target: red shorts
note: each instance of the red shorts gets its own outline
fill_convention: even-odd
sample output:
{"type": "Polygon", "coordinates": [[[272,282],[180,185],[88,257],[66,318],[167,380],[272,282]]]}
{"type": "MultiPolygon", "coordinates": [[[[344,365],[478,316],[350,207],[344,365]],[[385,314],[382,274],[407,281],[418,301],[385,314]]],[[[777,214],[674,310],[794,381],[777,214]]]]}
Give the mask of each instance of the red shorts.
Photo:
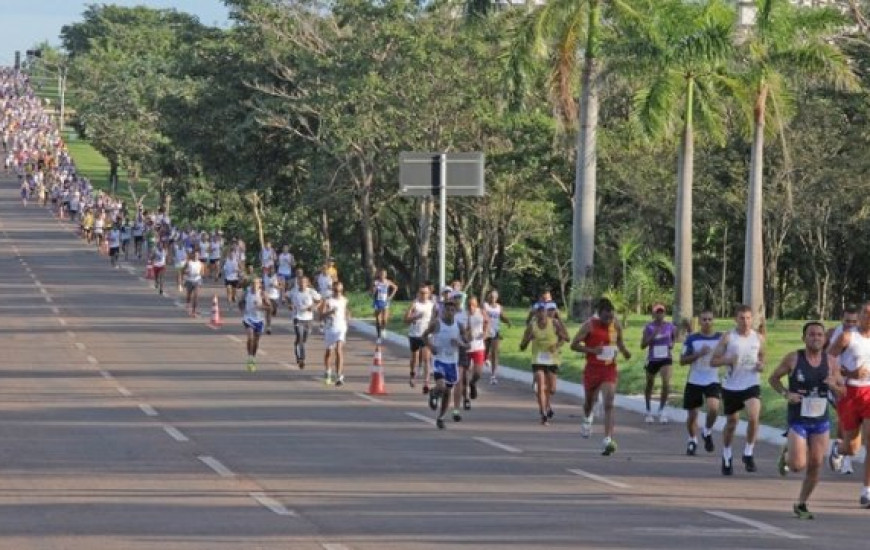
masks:
{"type": "Polygon", "coordinates": [[[486,355],[485,350],[477,350],[468,352],[469,364],[472,364],[476,366],[483,366],[486,360],[486,355]]]}
{"type": "Polygon", "coordinates": [[[846,391],[846,395],[838,400],[837,407],[840,428],[846,431],[852,431],[858,429],[861,425],[863,420],[870,419],[870,386],[847,386],[846,391]]]}
{"type": "Polygon", "coordinates": [[[155,276],[160,274],[165,271],[165,266],[153,266],[153,269],[155,276]]]}
{"type": "Polygon", "coordinates": [[[604,383],[616,383],[618,378],[617,368],[615,364],[611,364],[606,366],[596,365],[587,365],[584,371],[583,378],[584,389],[587,393],[594,393],[604,383]]]}

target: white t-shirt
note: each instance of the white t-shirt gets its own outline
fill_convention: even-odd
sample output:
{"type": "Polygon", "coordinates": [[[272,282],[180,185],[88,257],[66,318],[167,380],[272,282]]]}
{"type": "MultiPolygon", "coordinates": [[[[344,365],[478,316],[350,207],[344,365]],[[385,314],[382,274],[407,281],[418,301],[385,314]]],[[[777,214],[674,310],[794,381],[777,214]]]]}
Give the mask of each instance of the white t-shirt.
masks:
{"type": "Polygon", "coordinates": [[[265,317],[265,311],[262,309],[263,305],[263,300],[261,295],[250,290],[248,290],[245,295],[244,319],[255,322],[262,322],[265,317]]]}
{"type": "Polygon", "coordinates": [[[722,385],[723,389],[734,391],[742,391],[760,385],[760,374],[756,369],[761,349],[761,339],[756,331],[752,330],[745,336],[739,335],[735,329],[728,334],[728,343],[726,347],[726,356],[736,356],[735,366],[729,366],[729,371],[722,385]]]}
{"type": "Polygon", "coordinates": [[[119,248],[120,244],[120,233],[117,229],[113,229],[108,232],[107,239],[109,248],[119,248]]]}
{"type": "Polygon", "coordinates": [[[488,337],[493,338],[497,335],[500,329],[502,310],[501,304],[490,305],[489,303],[484,303],[483,307],[489,318],[489,332],[488,337]]]}
{"type": "Polygon", "coordinates": [[[482,310],[478,309],[477,311],[466,313],[465,317],[467,326],[470,333],[470,339],[468,351],[472,352],[484,350],[485,348],[484,320],[484,314],[482,310]]]}
{"type": "Polygon", "coordinates": [[[285,252],[280,254],[278,258],[278,274],[285,276],[290,276],[292,272],[293,259],[293,255],[289,252],[285,252]]]}
{"type": "Polygon", "coordinates": [[[699,332],[689,335],[683,344],[682,355],[693,355],[702,351],[707,351],[709,352],[691,363],[688,379],[688,383],[700,386],[707,386],[715,383],[719,383],[719,373],[717,367],[712,367],[710,363],[712,356],[712,352],[718,344],[721,338],[721,333],[714,333],[709,335],[705,335],[699,332]]]}
{"type": "Polygon", "coordinates": [[[415,300],[412,304],[412,315],[422,314],[422,316],[409,324],[408,335],[410,337],[421,337],[431,321],[434,310],[434,302],[429,300],[422,302],[415,300]]]}
{"type": "Polygon", "coordinates": [[[202,279],[203,265],[201,261],[197,260],[191,260],[187,262],[185,270],[185,280],[194,283],[201,283],[202,279]]]}
{"type": "Polygon", "coordinates": [[[317,275],[316,281],[318,290],[321,295],[328,297],[332,295],[332,291],[333,279],[327,274],[322,272],[317,275]]]}
{"type": "Polygon", "coordinates": [[[263,287],[267,295],[270,300],[276,300],[280,298],[280,293],[279,293],[277,275],[263,275],[262,279],[263,281],[263,287]]]}
{"type": "Polygon", "coordinates": [[[338,332],[346,331],[348,326],[347,323],[347,298],[343,296],[338,297],[331,297],[326,299],[326,311],[332,310],[333,313],[324,317],[324,324],[327,329],[338,332]]]}
{"type": "Polygon", "coordinates": [[[224,279],[227,281],[239,281],[239,267],[237,263],[231,256],[224,261],[223,267],[224,279]]]}
{"type": "MultiPolygon", "coordinates": [[[[850,364],[844,366],[849,372],[853,372],[864,366],[870,367],[870,338],[864,336],[857,330],[851,334],[850,341],[847,349],[853,358],[850,364]]],[[[859,387],[870,386],[870,381],[858,379],[847,379],[847,385],[859,387]]]]}
{"type": "Polygon", "coordinates": [[[460,333],[459,324],[455,318],[453,323],[449,325],[442,320],[438,320],[438,330],[431,336],[433,345],[436,351],[435,356],[435,360],[443,363],[454,364],[458,363],[459,350],[458,346],[453,341],[459,342],[460,338],[460,333]]]}
{"type": "Polygon", "coordinates": [[[289,297],[294,313],[294,319],[302,321],[309,321],[313,320],[313,308],[316,302],[320,301],[321,297],[316,291],[311,288],[303,290],[296,289],[290,293],[289,297]]]}

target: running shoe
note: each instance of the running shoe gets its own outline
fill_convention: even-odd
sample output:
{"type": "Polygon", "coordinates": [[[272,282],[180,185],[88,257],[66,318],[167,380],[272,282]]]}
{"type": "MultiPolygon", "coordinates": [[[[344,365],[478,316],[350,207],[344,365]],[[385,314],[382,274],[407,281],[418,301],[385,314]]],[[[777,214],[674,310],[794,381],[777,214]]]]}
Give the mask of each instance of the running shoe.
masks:
{"type": "Polygon", "coordinates": [[[686,453],[689,456],[695,456],[697,448],[697,443],[694,441],[689,440],[687,444],[686,453]]]}
{"type": "Polygon", "coordinates": [[[438,418],[437,420],[436,418],[436,425],[438,429],[443,429],[445,428],[445,424],[443,419],[442,418],[438,418]]]}
{"type": "Polygon", "coordinates": [[[549,424],[549,420],[546,414],[541,414],[541,421],[540,419],[541,424],[545,426],[549,424]]]}
{"type": "Polygon", "coordinates": [[[650,424],[654,424],[655,420],[654,416],[649,412],[647,412],[644,418],[645,423],[650,424]]]}
{"type": "MultiPolygon", "coordinates": [[[[777,469],[781,477],[782,476],[786,476],[789,471],[787,463],[787,445],[783,445],[778,457],[777,464],[777,469]]],[[[797,514],[797,505],[795,505],[795,510],[797,514]]],[[[805,504],[804,507],[805,510],[805,504]]]]}
{"type": "Polygon", "coordinates": [[[862,495],[859,500],[859,504],[861,508],[870,509],[870,496],[864,495],[862,495]]]}
{"type": "Polygon", "coordinates": [[[491,376],[489,379],[489,384],[492,385],[496,385],[498,384],[498,380],[496,376],[491,376]]]}
{"type": "Polygon", "coordinates": [[[455,422],[459,422],[463,419],[462,418],[458,409],[454,409],[452,415],[453,421],[455,422]]]}
{"type": "Polygon", "coordinates": [[[271,335],[272,333],[272,332],[271,328],[267,328],[265,331],[265,332],[267,335],[271,335]]]}
{"type": "Polygon", "coordinates": [[[742,458],[746,471],[751,473],[757,471],[757,468],[754,459],[753,455],[743,455],[742,458]]]}
{"type": "Polygon", "coordinates": [[[713,441],[712,434],[705,435],[701,435],[704,442],[704,447],[706,452],[711,453],[715,451],[715,446],[713,441]]]}
{"type": "Polygon", "coordinates": [[[470,410],[471,408],[471,402],[468,398],[464,398],[463,401],[463,409],[466,410],[470,410]]]}
{"type": "Polygon", "coordinates": [[[843,456],[842,465],[839,471],[840,474],[845,475],[853,474],[854,472],[851,459],[849,456],[843,456]]]}
{"type": "Polygon", "coordinates": [[[580,434],[582,438],[587,439],[591,437],[592,431],[592,420],[585,420],[581,422],[580,429],[580,434]]]}
{"type": "Polygon", "coordinates": [[[660,424],[668,424],[670,421],[668,414],[663,410],[661,411],[660,411],[658,416],[658,420],[660,424]]]}
{"type": "Polygon", "coordinates": [[[472,399],[476,399],[478,396],[478,392],[476,383],[470,383],[469,386],[469,397],[472,399]]]}
{"type": "Polygon", "coordinates": [[[547,418],[549,419],[553,419],[555,415],[554,410],[551,408],[553,407],[548,407],[546,413],[547,418]]]}
{"type": "Polygon", "coordinates": [[[810,520],[814,519],[814,515],[808,510],[805,503],[796,503],[793,507],[794,513],[798,519],[810,520]]]}
{"type": "Polygon", "coordinates": [[[425,395],[430,393],[430,389],[428,385],[424,383],[423,387],[422,388],[422,394],[425,395]]]}
{"type": "Polygon", "coordinates": [[[414,371],[411,371],[409,377],[409,384],[410,388],[415,388],[415,377],[416,375],[414,371]]]}
{"type": "Polygon", "coordinates": [[[431,391],[429,394],[428,403],[430,409],[434,411],[438,408],[438,397],[435,391],[431,391]]]}
{"type": "Polygon", "coordinates": [[[729,476],[733,475],[733,466],[731,457],[727,459],[724,457],[722,457],[721,466],[721,471],[723,476],[729,476]]]}
{"type": "Polygon", "coordinates": [[[839,440],[834,440],[831,445],[831,449],[828,456],[828,465],[832,471],[839,471],[841,470],[844,458],[840,452],[839,445],[839,440]]]}
{"type": "Polygon", "coordinates": [[[344,375],[340,375],[336,381],[335,382],[335,386],[340,387],[344,385],[344,375]]]}
{"type": "Polygon", "coordinates": [[[304,360],[298,360],[297,362],[297,366],[300,370],[304,370],[305,366],[305,364],[304,360]]]}
{"type": "Polygon", "coordinates": [[[327,371],[324,374],[324,381],[325,385],[331,385],[334,383],[333,378],[331,372],[327,371]]]}
{"type": "Polygon", "coordinates": [[[615,441],[611,438],[605,438],[603,442],[603,447],[601,455],[605,456],[610,456],[614,454],[617,450],[617,445],[615,441]]]}
{"type": "Polygon", "coordinates": [[[246,365],[246,368],[248,372],[255,372],[256,370],[256,363],[254,359],[255,358],[249,358],[246,365]]]}

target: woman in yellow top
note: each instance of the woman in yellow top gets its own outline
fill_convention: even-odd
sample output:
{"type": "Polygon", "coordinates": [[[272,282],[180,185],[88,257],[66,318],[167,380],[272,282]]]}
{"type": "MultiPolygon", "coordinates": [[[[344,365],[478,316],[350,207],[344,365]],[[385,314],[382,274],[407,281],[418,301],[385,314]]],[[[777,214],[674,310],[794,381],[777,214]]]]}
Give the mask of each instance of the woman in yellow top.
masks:
{"type": "Polygon", "coordinates": [[[532,366],[533,374],[536,384],[536,393],[542,424],[547,425],[554,415],[550,400],[555,391],[560,361],[560,347],[569,340],[566,329],[560,320],[548,315],[546,304],[539,304],[535,308],[533,321],[528,324],[520,345],[520,350],[524,352],[530,342],[532,346],[532,366]]]}
{"type": "Polygon", "coordinates": [[[85,214],[83,218],[82,225],[85,237],[88,244],[91,244],[93,237],[94,215],[92,210],[88,209],[85,214]]]}

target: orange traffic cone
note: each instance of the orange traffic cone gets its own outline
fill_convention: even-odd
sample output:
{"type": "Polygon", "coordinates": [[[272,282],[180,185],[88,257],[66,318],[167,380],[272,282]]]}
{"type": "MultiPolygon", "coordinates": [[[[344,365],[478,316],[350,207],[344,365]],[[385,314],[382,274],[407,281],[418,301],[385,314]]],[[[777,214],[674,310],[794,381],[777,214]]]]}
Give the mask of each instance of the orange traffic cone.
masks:
{"type": "Polygon", "coordinates": [[[220,314],[219,300],[216,294],[214,294],[212,305],[212,309],[211,318],[209,325],[211,328],[216,329],[220,328],[222,326],[222,322],[220,314]]]}
{"type": "Polygon", "coordinates": [[[370,384],[367,393],[370,395],[386,395],[384,376],[381,351],[379,345],[376,345],[370,376],[370,384]]]}

